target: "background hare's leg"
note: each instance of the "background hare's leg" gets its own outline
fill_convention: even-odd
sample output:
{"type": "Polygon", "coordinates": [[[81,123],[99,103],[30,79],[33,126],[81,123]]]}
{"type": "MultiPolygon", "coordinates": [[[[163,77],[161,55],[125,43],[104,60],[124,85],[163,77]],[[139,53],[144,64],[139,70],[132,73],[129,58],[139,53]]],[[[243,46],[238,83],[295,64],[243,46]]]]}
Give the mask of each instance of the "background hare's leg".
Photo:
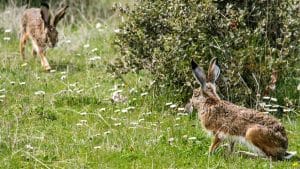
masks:
{"type": "Polygon", "coordinates": [[[258,150],[253,150],[255,151],[260,155],[265,155],[273,158],[274,159],[281,159],[286,151],[287,145],[285,149],[285,141],[277,135],[271,130],[263,126],[258,125],[248,129],[246,135],[246,139],[252,143],[252,144],[258,148],[258,150]]]}
{"type": "Polygon", "coordinates": [[[231,154],[234,150],[235,142],[234,141],[230,141],[229,146],[229,151],[231,154]]]}
{"type": "Polygon", "coordinates": [[[219,135],[215,135],[215,136],[212,141],[211,145],[209,149],[209,154],[211,154],[217,149],[215,148],[219,148],[218,147],[222,141],[218,136],[219,135]]]}
{"type": "Polygon", "coordinates": [[[22,58],[25,59],[25,55],[24,52],[26,43],[29,37],[30,36],[26,33],[22,33],[19,46],[20,48],[20,53],[22,58]]]}
{"type": "Polygon", "coordinates": [[[32,56],[36,57],[37,53],[37,52],[33,47],[32,49],[32,56]]]}

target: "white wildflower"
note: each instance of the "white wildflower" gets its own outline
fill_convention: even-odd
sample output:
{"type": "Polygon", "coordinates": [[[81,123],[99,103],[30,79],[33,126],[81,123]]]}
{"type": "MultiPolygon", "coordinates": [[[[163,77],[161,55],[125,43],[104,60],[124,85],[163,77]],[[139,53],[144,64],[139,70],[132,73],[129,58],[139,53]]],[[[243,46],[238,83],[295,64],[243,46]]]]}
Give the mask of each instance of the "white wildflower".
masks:
{"type": "Polygon", "coordinates": [[[94,149],[101,149],[103,147],[99,146],[95,146],[94,149]]]}
{"type": "Polygon", "coordinates": [[[130,110],[134,110],[136,108],[132,106],[129,107],[125,109],[130,110]]]}
{"type": "Polygon", "coordinates": [[[4,37],[3,40],[6,41],[10,41],[12,39],[9,37],[4,37]]]}
{"type": "Polygon", "coordinates": [[[186,109],[184,108],[178,108],[178,111],[184,111],[186,109]]]}
{"type": "Polygon", "coordinates": [[[85,116],[87,115],[87,112],[81,112],[80,115],[85,116]]]}
{"type": "Polygon", "coordinates": [[[27,84],[25,83],[27,82],[21,82],[18,84],[23,85],[27,84]]]}
{"type": "Polygon", "coordinates": [[[62,75],[64,76],[60,76],[62,77],[60,78],[62,81],[66,79],[67,76],[66,75],[62,75]]]}
{"type": "Polygon", "coordinates": [[[115,127],[120,126],[121,126],[121,123],[115,123],[114,126],[117,126],[115,127]]]}
{"type": "Polygon", "coordinates": [[[151,123],[151,126],[156,127],[158,125],[155,123],[151,123]]]}
{"type": "Polygon", "coordinates": [[[277,99],[275,98],[270,98],[271,101],[276,102],[277,102],[277,99]]]}
{"type": "Polygon", "coordinates": [[[101,23],[97,23],[96,25],[96,29],[98,29],[102,27],[102,24],[101,23]]]}
{"type": "Polygon", "coordinates": [[[34,149],[30,144],[26,144],[28,145],[25,145],[25,148],[29,150],[33,150],[34,149]]]}
{"type": "Polygon", "coordinates": [[[134,88],[131,88],[129,91],[129,93],[136,93],[138,91],[134,88]]]}
{"type": "Polygon", "coordinates": [[[106,108],[103,108],[99,109],[100,112],[102,112],[106,110],[106,108]]]}
{"type": "Polygon", "coordinates": [[[272,105],[272,108],[279,108],[281,106],[279,105],[272,105]]]}
{"type": "Polygon", "coordinates": [[[75,88],[77,86],[78,82],[74,83],[69,84],[70,87],[74,87],[75,88]]]}
{"type": "MultiPolygon", "coordinates": [[[[116,85],[114,85],[114,87],[108,90],[111,91],[117,91],[118,90],[118,86],[116,85]]],[[[122,92],[122,90],[119,90],[119,92],[122,92]]]]}
{"type": "Polygon", "coordinates": [[[104,135],[108,135],[111,134],[111,131],[108,131],[104,132],[104,135]]]}
{"type": "Polygon", "coordinates": [[[170,144],[174,142],[176,140],[172,137],[168,139],[168,141],[170,144]]]}
{"type": "Polygon", "coordinates": [[[138,122],[131,122],[130,125],[134,125],[135,126],[139,124],[138,122]]]}
{"type": "Polygon", "coordinates": [[[284,111],[282,112],[289,112],[293,111],[293,109],[287,108],[282,110],[284,111]]]}
{"type": "Polygon", "coordinates": [[[33,94],[38,95],[45,95],[45,91],[43,91],[39,90],[41,91],[37,91],[33,94]]]}
{"type": "Polygon", "coordinates": [[[28,64],[26,62],[22,64],[21,67],[26,67],[28,64]]]}
{"type": "Polygon", "coordinates": [[[177,113],[178,116],[187,116],[189,114],[187,113],[177,113]]]}
{"type": "Polygon", "coordinates": [[[276,109],[264,108],[265,111],[270,112],[277,112],[279,110],[276,109]]]}
{"type": "Polygon", "coordinates": [[[176,104],[172,104],[171,106],[170,104],[170,108],[176,108],[178,106],[176,104]]]}
{"type": "Polygon", "coordinates": [[[145,115],[150,116],[152,113],[153,112],[147,112],[142,115],[145,115]]]}
{"type": "Polygon", "coordinates": [[[164,105],[169,106],[173,104],[172,102],[169,102],[164,105]]]}
{"type": "Polygon", "coordinates": [[[148,92],[143,92],[145,93],[141,93],[141,96],[145,96],[148,95],[148,92]]]}
{"type": "Polygon", "coordinates": [[[122,109],[121,112],[123,113],[127,113],[129,111],[126,109],[122,109]]]}
{"type": "Polygon", "coordinates": [[[91,47],[90,46],[90,44],[86,44],[82,47],[87,48],[91,47]]]}
{"type": "Polygon", "coordinates": [[[0,95],[0,99],[3,99],[7,96],[4,95],[0,95]]]}
{"type": "Polygon", "coordinates": [[[91,52],[95,52],[98,51],[98,48],[95,48],[91,50],[91,52]]]}
{"type": "Polygon", "coordinates": [[[121,103],[127,101],[127,98],[122,95],[121,96],[121,91],[119,90],[117,91],[115,91],[112,95],[112,100],[117,103],[121,103]]]}
{"type": "Polygon", "coordinates": [[[11,85],[15,85],[16,82],[15,81],[11,81],[10,83],[11,85]]]}
{"type": "Polygon", "coordinates": [[[187,139],[193,141],[197,139],[196,137],[190,137],[187,139]]]}
{"type": "Polygon", "coordinates": [[[83,126],[83,124],[82,123],[78,123],[75,125],[79,126],[83,126]]]}
{"type": "Polygon", "coordinates": [[[300,90],[300,84],[298,84],[297,89],[299,92],[300,90]]]}
{"type": "Polygon", "coordinates": [[[57,71],[53,69],[52,70],[51,68],[50,73],[55,73],[57,71]]]}
{"type": "Polygon", "coordinates": [[[99,56],[96,56],[89,58],[89,61],[93,62],[99,60],[101,60],[101,57],[99,56]]]}
{"type": "Polygon", "coordinates": [[[75,92],[78,94],[82,93],[84,90],[85,89],[79,89],[75,92]]]}
{"type": "Polygon", "coordinates": [[[114,32],[116,33],[120,33],[122,31],[119,29],[115,29],[114,32]]]}
{"type": "Polygon", "coordinates": [[[154,80],[150,82],[150,86],[151,86],[157,82],[154,80]]]}
{"type": "Polygon", "coordinates": [[[259,106],[263,108],[264,106],[265,108],[266,103],[262,102],[261,103],[260,101],[259,106]]]}
{"type": "Polygon", "coordinates": [[[71,42],[71,40],[69,39],[65,41],[66,44],[70,44],[71,42]]]}
{"type": "Polygon", "coordinates": [[[10,29],[5,29],[5,33],[11,33],[13,31],[10,29]]]}

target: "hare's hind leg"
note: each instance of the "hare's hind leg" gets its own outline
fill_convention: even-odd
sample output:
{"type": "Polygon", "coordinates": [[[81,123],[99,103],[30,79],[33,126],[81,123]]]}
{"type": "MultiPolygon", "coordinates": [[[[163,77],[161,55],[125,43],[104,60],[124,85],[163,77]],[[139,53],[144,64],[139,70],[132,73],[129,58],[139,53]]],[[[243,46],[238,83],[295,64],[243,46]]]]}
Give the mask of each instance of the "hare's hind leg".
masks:
{"type": "Polygon", "coordinates": [[[263,126],[258,125],[248,129],[246,133],[246,140],[247,140],[255,146],[256,147],[252,147],[253,150],[261,156],[267,156],[272,158],[273,159],[281,159],[286,151],[284,144],[285,141],[269,129],[263,126]]]}
{"type": "Polygon", "coordinates": [[[30,36],[26,33],[22,33],[19,46],[20,48],[20,52],[22,59],[25,59],[25,55],[24,52],[26,43],[29,37],[30,36]]]}

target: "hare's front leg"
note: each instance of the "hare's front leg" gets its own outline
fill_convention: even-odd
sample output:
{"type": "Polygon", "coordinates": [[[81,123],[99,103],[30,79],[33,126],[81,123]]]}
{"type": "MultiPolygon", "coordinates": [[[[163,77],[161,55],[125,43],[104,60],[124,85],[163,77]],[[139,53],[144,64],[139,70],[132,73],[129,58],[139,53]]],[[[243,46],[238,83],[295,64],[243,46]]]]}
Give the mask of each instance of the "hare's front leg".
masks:
{"type": "Polygon", "coordinates": [[[209,150],[209,154],[212,154],[219,146],[222,141],[218,136],[219,135],[215,135],[213,139],[212,140],[211,146],[210,146],[209,150]]]}
{"type": "Polygon", "coordinates": [[[19,46],[20,50],[20,52],[22,59],[25,59],[25,55],[24,52],[26,43],[29,37],[30,36],[26,33],[22,33],[19,46]]]}
{"type": "Polygon", "coordinates": [[[41,58],[41,63],[45,70],[47,71],[51,70],[51,68],[47,60],[45,55],[45,51],[41,50],[39,51],[39,55],[41,58]]]}

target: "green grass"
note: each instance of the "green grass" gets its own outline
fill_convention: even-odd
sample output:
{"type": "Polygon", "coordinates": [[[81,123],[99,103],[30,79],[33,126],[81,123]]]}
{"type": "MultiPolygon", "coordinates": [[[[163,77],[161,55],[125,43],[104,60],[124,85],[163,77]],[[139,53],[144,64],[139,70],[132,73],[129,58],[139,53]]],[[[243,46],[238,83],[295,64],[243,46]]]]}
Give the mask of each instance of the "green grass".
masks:
{"type": "MultiPolygon", "coordinates": [[[[65,44],[61,47],[48,50],[48,60],[56,72],[50,73],[43,72],[39,58],[33,58],[28,47],[26,52],[27,56],[26,62],[22,60],[18,52],[18,38],[14,35],[10,35],[12,39],[8,41],[3,41],[4,33],[0,33],[0,94],[1,98],[0,107],[0,168],[244,168],[300,168],[300,163],[289,161],[272,162],[260,159],[250,159],[233,154],[229,155],[221,148],[212,156],[207,155],[210,139],[202,130],[195,115],[179,116],[177,109],[171,109],[166,103],[175,101],[174,97],[181,94],[166,89],[163,93],[157,93],[149,88],[151,78],[145,71],[138,74],[128,74],[123,76],[124,82],[113,74],[106,71],[111,59],[119,56],[112,46],[112,31],[108,26],[103,33],[94,32],[93,37],[89,39],[90,48],[80,47],[73,51],[68,50],[72,44],[65,44]],[[110,99],[116,85],[128,99],[126,103],[112,103],[110,99]],[[95,56],[101,56],[101,60],[92,61],[88,60],[95,56]],[[37,95],[36,91],[45,91],[44,95],[37,95]],[[127,112],[121,112],[129,107],[135,107],[127,112]],[[95,48],[99,49],[94,52],[90,51],[95,48]],[[134,88],[137,92],[130,92],[134,88]],[[141,95],[148,91],[146,96],[141,95]],[[175,140],[170,142],[171,137],[175,140]]],[[[290,119],[286,116],[282,120],[286,127],[289,135],[290,149],[300,152],[300,120],[297,116],[290,119]]],[[[177,103],[178,106],[183,106],[183,103],[177,103]]]]}

